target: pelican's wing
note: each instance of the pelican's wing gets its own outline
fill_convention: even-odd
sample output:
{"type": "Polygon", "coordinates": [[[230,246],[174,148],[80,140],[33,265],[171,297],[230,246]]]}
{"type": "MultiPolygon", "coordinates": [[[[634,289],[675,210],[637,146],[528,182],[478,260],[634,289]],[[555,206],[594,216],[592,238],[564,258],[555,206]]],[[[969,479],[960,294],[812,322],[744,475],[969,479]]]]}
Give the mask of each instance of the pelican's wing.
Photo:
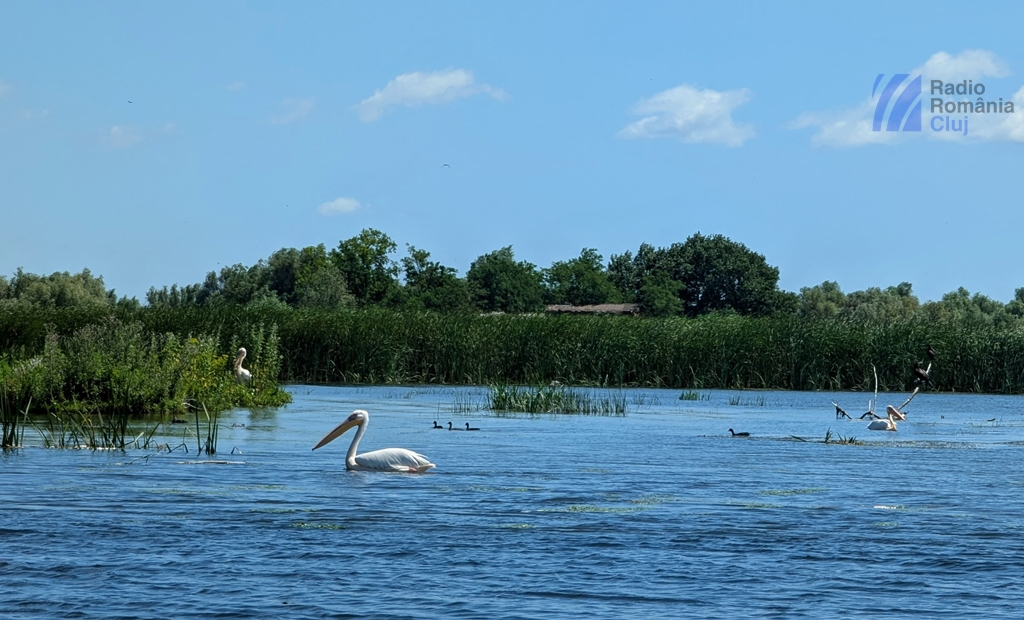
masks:
{"type": "Polygon", "coordinates": [[[435,466],[426,456],[401,448],[389,448],[369,452],[356,455],[355,460],[357,466],[361,469],[377,471],[413,472],[423,472],[435,466]]]}

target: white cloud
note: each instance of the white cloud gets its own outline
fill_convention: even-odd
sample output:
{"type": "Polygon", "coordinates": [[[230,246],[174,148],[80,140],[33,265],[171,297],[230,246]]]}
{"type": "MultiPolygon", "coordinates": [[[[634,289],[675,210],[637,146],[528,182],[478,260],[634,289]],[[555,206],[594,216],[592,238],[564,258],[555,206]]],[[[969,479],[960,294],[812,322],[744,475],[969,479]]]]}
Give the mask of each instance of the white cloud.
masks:
{"type": "Polygon", "coordinates": [[[728,91],[703,90],[684,84],[640,100],[632,109],[633,114],[644,115],[642,119],[628,125],[618,132],[618,136],[624,138],[643,138],[674,137],[688,143],[715,143],[738,147],[755,135],[752,125],[735,123],[731,115],[736,108],[749,101],[751,95],[748,89],[728,91]]]}
{"type": "Polygon", "coordinates": [[[354,212],[363,206],[357,200],[350,198],[340,197],[336,199],[322,204],[316,209],[320,214],[328,216],[354,212]]]}
{"type": "Polygon", "coordinates": [[[235,92],[242,90],[245,86],[245,82],[237,81],[225,86],[227,90],[235,92]]]}
{"type": "Polygon", "coordinates": [[[446,103],[461,98],[481,94],[486,94],[499,101],[504,101],[509,97],[504,91],[486,84],[475,84],[473,73],[464,69],[450,69],[431,73],[419,72],[402,74],[390,81],[384,88],[379,90],[356,106],[361,120],[365,122],[372,122],[394,107],[446,103]]]}
{"type": "Polygon", "coordinates": [[[306,116],[313,110],[315,103],[315,98],[299,99],[290,98],[284,100],[282,103],[285,108],[284,114],[280,116],[272,118],[271,121],[274,124],[289,124],[306,116]]]}
{"type": "MultiPolygon", "coordinates": [[[[872,131],[874,111],[882,89],[878,88],[876,93],[853,108],[819,112],[803,112],[788,126],[793,129],[816,128],[816,132],[811,138],[812,144],[842,147],[851,147],[883,143],[895,143],[922,137],[943,140],[962,139],[959,134],[929,131],[925,126],[922,132],[898,132],[872,131]]],[[[921,75],[923,79],[922,88],[923,111],[927,113],[929,84],[932,79],[953,82],[972,80],[976,83],[982,78],[1001,78],[1010,75],[1008,64],[989,50],[966,50],[957,55],[941,52],[935,53],[922,65],[910,72],[910,76],[921,75]]],[[[1009,115],[980,114],[971,116],[967,140],[1001,140],[1024,141],[1024,87],[1013,98],[1017,112],[1009,115]]],[[[999,99],[993,85],[987,85],[986,100],[999,99]]],[[[922,125],[928,124],[928,119],[922,119],[922,125]]]]}
{"type": "Polygon", "coordinates": [[[124,125],[110,127],[108,139],[112,147],[119,148],[131,146],[142,140],[142,136],[136,127],[124,125]]]}

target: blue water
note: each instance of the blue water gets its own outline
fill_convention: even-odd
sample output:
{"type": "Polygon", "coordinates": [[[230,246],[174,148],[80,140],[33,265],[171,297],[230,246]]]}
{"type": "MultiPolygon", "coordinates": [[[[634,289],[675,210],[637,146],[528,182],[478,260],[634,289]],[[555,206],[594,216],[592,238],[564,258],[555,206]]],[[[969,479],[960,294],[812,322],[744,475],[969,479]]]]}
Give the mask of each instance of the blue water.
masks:
{"type": "MultiPolygon", "coordinates": [[[[867,431],[867,422],[834,420],[833,398],[851,413],[864,411],[867,395],[769,392],[708,392],[711,401],[680,401],[676,390],[630,390],[634,408],[626,417],[495,415],[484,411],[452,412],[480,401],[483,391],[469,388],[346,388],[293,386],[294,404],[276,411],[234,411],[221,418],[219,465],[190,453],[135,450],[123,453],[44,449],[29,435],[27,448],[3,454],[0,468],[0,615],[6,618],[245,618],[250,617],[335,618],[822,617],[1019,617],[1024,603],[1024,398],[919,394],[896,433],[867,431]],[[438,468],[423,476],[345,472],[343,457],[352,433],[313,453],[312,445],[355,407],[369,410],[372,418],[360,450],[403,446],[428,455],[438,468]],[[480,433],[431,430],[433,420],[480,427],[480,433]],[[827,429],[862,445],[822,444],[827,429]],[[752,433],[751,438],[729,438],[729,428],[752,433]]],[[[880,405],[901,403],[905,395],[880,395],[880,405]]]]}

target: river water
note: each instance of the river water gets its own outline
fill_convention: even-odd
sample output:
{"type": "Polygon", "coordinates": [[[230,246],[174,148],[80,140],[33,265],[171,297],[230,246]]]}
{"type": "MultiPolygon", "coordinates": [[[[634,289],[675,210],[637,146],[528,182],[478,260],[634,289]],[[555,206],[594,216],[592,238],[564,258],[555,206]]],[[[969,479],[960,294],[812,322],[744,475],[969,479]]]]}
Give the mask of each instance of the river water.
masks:
{"type": "MultiPolygon", "coordinates": [[[[28,447],[3,454],[0,468],[0,616],[87,618],[471,618],[890,617],[1020,617],[1024,599],[1024,398],[920,393],[896,433],[867,431],[865,421],[836,421],[830,399],[859,414],[869,397],[851,393],[701,392],[710,400],[682,401],[675,390],[628,390],[632,410],[625,416],[501,416],[474,409],[485,393],[479,388],[290,386],[295,403],[275,411],[233,411],[221,417],[218,464],[185,452],[44,450],[28,433],[28,447]],[[372,417],[360,450],[402,446],[426,454],[438,467],[424,476],[345,471],[344,455],[353,432],[313,453],[311,446],[355,408],[367,409],[372,417]],[[476,426],[480,432],[432,430],[433,421],[476,426]],[[828,430],[860,444],[822,443],[828,430]],[[749,438],[730,438],[728,428],[751,433],[749,438]]],[[[906,395],[882,395],[879,406],[901,403],[906,395]]]]}

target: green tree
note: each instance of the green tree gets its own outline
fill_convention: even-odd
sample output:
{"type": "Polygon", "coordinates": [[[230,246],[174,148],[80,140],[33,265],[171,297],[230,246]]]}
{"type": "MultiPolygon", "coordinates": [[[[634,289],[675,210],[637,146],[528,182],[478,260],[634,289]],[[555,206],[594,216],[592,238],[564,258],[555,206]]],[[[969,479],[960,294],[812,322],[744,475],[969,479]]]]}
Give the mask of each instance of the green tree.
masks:
{"type": "Polygon", "coordinates": [[[768,315],[779,309],[781,298],[777,285],[780,271],[767,263],[764,256],[748,249],[745,245],[732,241],[722,235],[704,236],[698,233],[688,238],[684,244],[674,244],[658,260],[658,268],[664,270],[670,278],[683,284],[686,288],[681,292],[686,315],[695,316],[714,311],[732,310],[744,315],[768,315]]]}
{"type": "Polygon", "coordinates": [[[814,318],[832,318],[838,316],[846,302],[846,296],[842,291],[838,283],[834,281],[826,281],[819,285],[801,288],[799,297],[798,314],[803,317],[814,318]]]}
{"type": "Polygon", "coordinates": [[[909,319],[918,311],[919,305],[918,298],[912,293],[912,284],[904,282],[894,287],[890,286],[883,290],[877,287],[871,287],[863,291],[856,291],[846,296],[841,316],[850,317],[863,320],[886,322],[909,319]]]}
{"type": "Polygon", "coordinates": [[[307,247],[298,252],[295,261],[295,280],[293,298],[293,304],[300,307],[335,308],[350,305],[353,301],[352,295],[348,293],[345,276],[327,253],[324,244],[307,247]]]}
{"type": "Polygon", "coordinates": [[[579,257],[566,261],[554,262],[551,267],[543,271],[543,278],[547,288],[548,303],[556,304],[585,305],[621,302],[622,296],[616,286],[612,283],[603,267],[603,258],[594,248],[584,248],[579,257]]]}
{"type": "Polygon", "coordinates": [[[397,246],[386,234],[374,229],[365,229],[357,236],[341,242],[336,250],[332,250],[331,258],[344,277],[348,290],[361,305],[379,305],[384,303],[395,295],[398,288],[397,276],[399,271],[397,265],[389,256],[396,251],[397,246]]]}
{"type": "Polygon", "coordinates": [[[430,252],[407,245],[408,256],[401,258],[404,275],[407,298],[405,303],[406,307],[446,312],[464,311],[473,308],[467,281],[458,277],[456,269],[444,266],[438,262],[429,260],[430,252]]]}
{"type": "Polygon", "coordinates": [[[474,303],[479,309],[487,311],[518,312],[530,312],[542,310],[544,290],[541,274],[532,263],[515,261],[512,245],[501,249],[478,257],[472,264],[467,273],[467,280],[474,303]]]}
{"type": "Polygon", "coordinates": [[[682,298],[685,288],[683,284],[670,278],[665,272],[656,271],[646,276],[638,294],[638,301],[642,315],[659,317],[676,316],[682,313],[684,309],[682,298]]]}
{"type": "Polygon", "coordinates": [[[0,284],[0,303],[17,304],[41,308],[92,307],[110,307],[119,301],[114,290],[106,290],[102,276],[94,277],[88,269],[83,269],[81,273],[56,272],[48,276],[42,276],[25,272],[19,268],[9,282],[5,277],[0,284]]]}

